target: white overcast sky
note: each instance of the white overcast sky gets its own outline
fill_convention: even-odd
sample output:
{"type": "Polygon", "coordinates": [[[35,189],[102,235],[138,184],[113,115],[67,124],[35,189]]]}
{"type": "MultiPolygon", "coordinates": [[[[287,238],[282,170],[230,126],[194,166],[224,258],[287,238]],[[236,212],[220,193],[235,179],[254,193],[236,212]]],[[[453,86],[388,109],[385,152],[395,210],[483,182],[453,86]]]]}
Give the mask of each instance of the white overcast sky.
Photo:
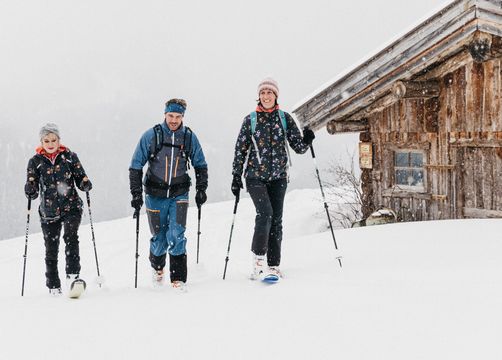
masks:
{"type": "MultiPolygon", "coordinates": [[[[139,1],[119,0],[0,0],[0,134],[0,141],[36,146],[39,126],[48,121],[59,123],[63,141],[79,154],[91,176],[104,169],[126,176],[132,151],[142,132],[162,120],[164,102],[171,97],[183,97],[189,102],[185,122],[197,133],[205,150],[210,169],[210,199],[230,198],[229,185],[234,142],[243,117],[254,109],[257,83],[270,74],[280,83],[280,105],[286,111],[343,70],[352,68],[400,34],[449,2],[442,0],[388,0],[354,1],[318,0],[257,0],[253,1],[221,0],[145,0],[139,1]]],[[[321,164],[344,153],[346,148],[357,144],[356,136],[329,136],[324,129],[318,132],[315,144],[321,164]]],[[[316,186],[312,173],[308,155],[294,158],[291,187],[316,186]]],[[[25,171],[27,157],[10,169],[17,174],[25,171]]],[[[0,182],[6,179],[1,171],[0,182]]]]}

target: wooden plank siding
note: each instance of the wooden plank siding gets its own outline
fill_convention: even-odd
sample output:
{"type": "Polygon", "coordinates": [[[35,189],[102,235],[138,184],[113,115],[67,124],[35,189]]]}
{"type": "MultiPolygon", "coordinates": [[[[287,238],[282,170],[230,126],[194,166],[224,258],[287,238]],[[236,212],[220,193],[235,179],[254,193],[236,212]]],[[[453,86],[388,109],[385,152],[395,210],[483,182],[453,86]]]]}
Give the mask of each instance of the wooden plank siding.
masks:
{"type": "Polygon", "coordinates": [[[471,61],[459,68],[444,66],[455,70],[439,77],[440,91],[438,98],[426,99],[402,99],[382,111],[369,115],[368,122],[374,157],[370,180],[373,206],[386,206],[394,209],[402,221],[445,219],[485,214],[487,218],[502,214],[502,118],[501,107],[502,85],[502,64],[499,58],[479,63],[471,61]],[[394,188],[394,151],[398,149],[420,149],[425,151],[425,190],[422,194],[399,190],[394,188]]]}

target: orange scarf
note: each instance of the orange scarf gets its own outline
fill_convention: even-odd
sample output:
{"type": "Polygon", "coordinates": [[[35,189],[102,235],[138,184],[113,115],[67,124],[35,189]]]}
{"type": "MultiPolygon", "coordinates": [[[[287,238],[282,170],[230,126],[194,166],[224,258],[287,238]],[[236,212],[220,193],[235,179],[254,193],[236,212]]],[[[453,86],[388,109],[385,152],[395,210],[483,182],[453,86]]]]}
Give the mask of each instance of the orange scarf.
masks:
{"type": "Polygon", "coordinates": [[[67,147],[63,145],[60,145],[58,149],[53,153],[52,154],[48,154],[43,148],[42,146],[37,147],[36,149],[36,153],[44,156],[45,157],[53,163],[58,155],[63,152],[67,150],[67,147]]]}
{"type": "Polygon", "coordinates": [[[265,112],[270,113],[274,111],[279,109],[279,104],[278,104],[273,107],[269,109],[265,109],[261,104],[258,104],[256,108],[256,111],[259,112],[265,112]]]}

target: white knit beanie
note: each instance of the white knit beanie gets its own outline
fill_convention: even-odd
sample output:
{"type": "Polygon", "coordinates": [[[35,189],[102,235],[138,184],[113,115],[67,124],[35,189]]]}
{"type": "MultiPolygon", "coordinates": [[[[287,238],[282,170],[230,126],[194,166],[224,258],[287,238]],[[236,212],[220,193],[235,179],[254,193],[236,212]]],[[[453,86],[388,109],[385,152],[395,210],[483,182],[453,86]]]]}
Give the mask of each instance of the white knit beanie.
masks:
{"type": "Polygon", "coordinates": [[[39,133],[40,139],[44,138],[46,136],[51,133],[56,135],[59,139],[60,137],[59,130],[57,125],[53,123],[48,123],[41,128],[39,133]]]}
{"type": "Polygon", "coordinates": [[[266,89],[268,89],[274,92],[277,98],[279,97],[279,89],[278,84],[275,80],[270,77],[266,77],[268,78],[263,79],[258,86],[258,95],[260,94],[261,90],[266,89]]]}

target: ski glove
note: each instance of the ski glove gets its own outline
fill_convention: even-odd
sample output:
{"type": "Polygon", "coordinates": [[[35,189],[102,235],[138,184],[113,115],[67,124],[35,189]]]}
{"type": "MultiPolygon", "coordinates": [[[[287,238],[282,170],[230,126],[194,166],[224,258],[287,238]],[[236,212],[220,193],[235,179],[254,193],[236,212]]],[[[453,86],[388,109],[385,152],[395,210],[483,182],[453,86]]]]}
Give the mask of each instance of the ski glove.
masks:
{"type": "Polygon", "coordinates": [[[207,167],[203,168],[195,168],[196,182],[196,189],[205,191],[207,189],[208,185],[208,171],[207,167]]]}
{"type": "Polygon", "coordinates": [[[197,206],[199,207],[205,203],[207,199],[207,196],[205,191],[203,190],[198,190],[196,194],[195,199],[197,206]]]}
{"type": "Polygon", "coordinates": [[[35,182],[31,181],[28,181],[25,185],[24,191],[27,198],[33,200],[37,198],[38,196],[38,188],[35,182]]]}
{"type": "Polygon", "coordinates": [[[310,146],[315,138],[315,135],[313,131],[307,128],[303,130],[303,141],[306,145],[310,146]]]}
{"type": "Polygon", "coordinates": [[[244,188],[243,187],[243,183],[241,177],[241,176],[234,175],[231,187],[231,190],[234,196],[238,197],[240,193],[240,189],[244,188]]]}
{"type": "Polygon", "coordinates": [[[90,180],[87,178],[86,178],[87,180],[84,179],[80,184],[80,189],[85,192],[89,192],[92,188],[92,184],[90,180]]]}
{"type": "Polygon", "coordinates": [[[142,195],[137,195],[139,196],[133,196],[132,200],[131,201],[131,205],[135,210],[139,212],[141,208],[143,205],[143,200],[142,195]]]}

